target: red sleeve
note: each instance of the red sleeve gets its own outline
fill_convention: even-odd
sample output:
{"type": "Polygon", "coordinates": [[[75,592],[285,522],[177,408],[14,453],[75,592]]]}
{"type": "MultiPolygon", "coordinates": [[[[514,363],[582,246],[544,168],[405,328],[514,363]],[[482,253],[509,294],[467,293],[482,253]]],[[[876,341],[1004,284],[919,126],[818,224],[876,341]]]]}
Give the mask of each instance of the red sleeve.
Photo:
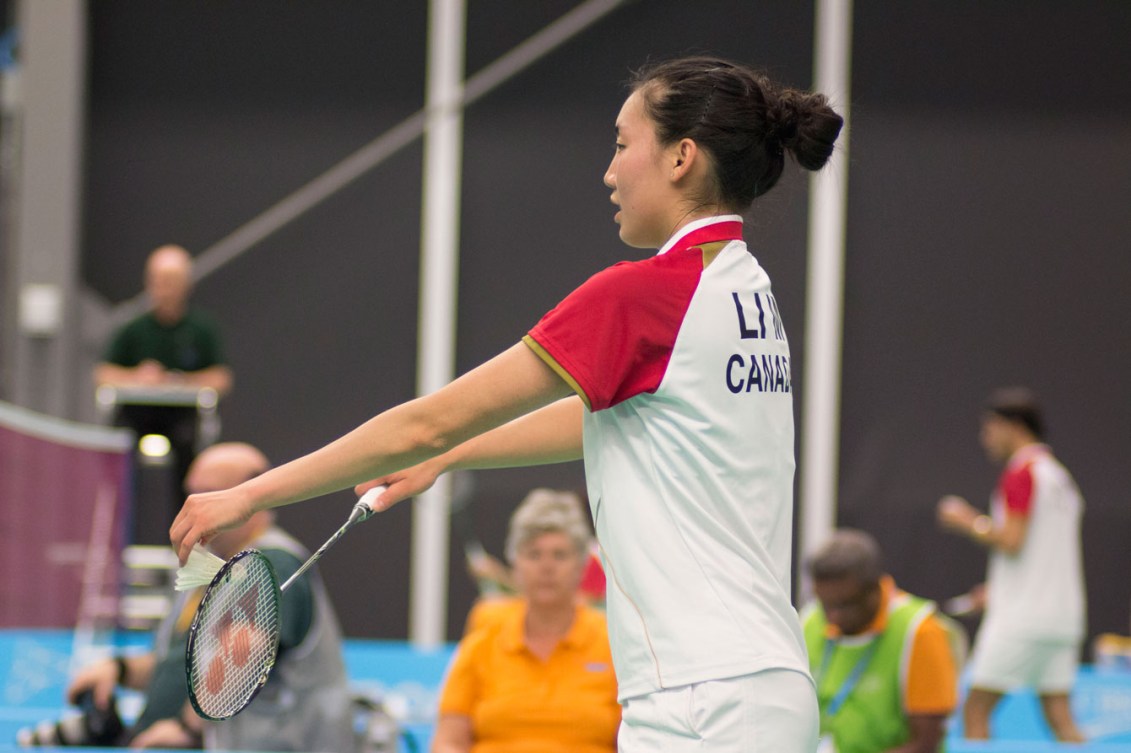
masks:
{"type": "Polygon", "coordinates": [[[697,248],[683,252],[660,255],[643,261],[617,264],[595,275],[544,316],[527,335],[538,346],[534,349],[579,392],[592,411],[607,408],[639,394],[655,391],[663,377],[681,324],[702,272],[702,256],[697,248]]]}
{"type": "Polygon", "coordinates": [[[1033,492],[1033,482],[1030,464],[1026,463],[1014,469],[1007,470],[1002,477],[1000,487],[1006,511],[1015,515],[1028,516],[1031,512],[1033,492]]]}

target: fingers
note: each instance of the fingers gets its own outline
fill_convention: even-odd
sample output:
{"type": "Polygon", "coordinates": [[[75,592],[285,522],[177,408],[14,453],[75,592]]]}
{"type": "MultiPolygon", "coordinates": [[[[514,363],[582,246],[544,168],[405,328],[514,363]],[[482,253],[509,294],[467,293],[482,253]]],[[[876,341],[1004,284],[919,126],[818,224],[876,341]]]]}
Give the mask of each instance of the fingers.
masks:
{"type": "Polygon", "coordinates": [[[88,691],[92,692],[95,705],[101,709],[107,708],[116,685],[118,672],[117,665],[113,660],[107,659],[88,666],[76,675],[67,689],[65,695],[67,701],[73,705],[78,703],[79,696],[88,691]]]}
{"type": "Polygon", "coordinates": [[[73,705],[77,704],[78,696],[90,687],[88,683],[84,682],[80,675],[67,689],[65,695],[67,702],[73,705]]]}
{"type": "Polygon", "coordinates": [[[407,477],[397,480],[387,480],[387,489],[372,502],[372,508],[376,511],[384,511],[403,500],[415,496],[424,490],[415,485],[407,477]]]}
{"type": "Polygon", "coordinates": [[[172,719],[164,719],[156,722],[134,737],[130,744],[130,749],[170,748],[190,748],[194,743],[178,722],[172,719]]]}
{"type": "Polygon", "coordinates": [[[957,495],[946,495],[939,499],[939,508],[951,508],[968,507],[970,506],[966,499],[957,495]]]}
{"type": "Polygon", "coordinates": [[[93,697],[96,708],[104,711],[109,709],[114,689],[116,686],[116,682],[100,682],[93,687],[93,697]]]}
{"type": "MultiPolygon", "coordinates": [[[[187,515],[188,499],[184,504],[175,517],[169,529],[169,535],[171,546],[177,553],[181,565],[184,565],[187,560],[187,554],[182,554],[183,544],[191,528],[187,515]]],[[[194,541],[189,543],[187,548],[191,551],[192,547],[196,542],[194,541]]]]}
{"type": "Polygon", "coordinates": [[[387,502],[383,503],[380,501],[390,483],[390,477],[386,476],[364,482],[355,486],[354,490],[360,500],[366,503],[372,511],[379,512],[388,508],[392,504],[387,502]]]}
{"type": "Polygon", "coordinates": [[[219,492],[213,492],[189,495],[170,528],[170,542],[182,565],[186,562],[195,543],[206,545],[214,535],[223,530],[234,527],[246,521],[251,515],[238,495],[232,496],[232,489],[219,492]]]}
{"type": "Polygon", "coordinates": [[[203,516],[203,512],[198,510],[199,504],[193,497],[189,497],[175,519],[169,530],[170,542],[177,554],[181,565],[185,564],[194,545],[198,542],[206,546],[212,532],[196,521],[203,516]]]}
{"type": "Polygon", "coordinates": [[[183,508],[182,511],[172,525],[169,532],[171,546],[177,554],[179,561],[182,566],[187,562],[188,556],[192,548],[196,541],[190,537],[192,526],[184,516],[183,508]]]}
{"type": "Polygon", "coordinates": [[[961,497],[953,495],[948,495],[941,498],[937,506],[936,512],[939,522],[945,524],[950,524],[967,516],[970,506],[968,502],[961,497]]]}
{"type": "Polygon", "coordinates": [[[180,536],[171,534],[171,541],[173,548],[176,552],[180,563],[182,566],[186,564],[195,544],[198,543],[203,547],[207,547],[211,537],[200,535],[195,533],[196,528],[190,528],[187,532],[180,536]]]}
{"type": "Polygon", "coordinates": [[[354,489],[356,494],[360,497],[364,497],[366,493],[378,487],[386,487],[375,498],[366,500],[373,511],[383,512],[404,499],[418,494],[421,490],[417,484],[413,483],[410,476],[401,474],[392,474],[358,484],[354,489]]]}
{"type": "Polygon", "coordinates": [[[355,494],[359,497],[363,496],[367,492],[371,489],[377,486],[388,483],[387,480],[388,477],[380,477],[382,478],[373,479],[359,484],[354,487],[355,494]]]}

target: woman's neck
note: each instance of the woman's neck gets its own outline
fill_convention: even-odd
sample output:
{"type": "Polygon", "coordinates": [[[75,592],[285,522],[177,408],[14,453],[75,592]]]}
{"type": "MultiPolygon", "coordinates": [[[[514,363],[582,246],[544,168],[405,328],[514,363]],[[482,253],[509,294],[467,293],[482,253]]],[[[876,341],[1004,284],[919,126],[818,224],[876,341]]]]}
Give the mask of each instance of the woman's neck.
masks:
{"type": "Polygon", "coordinates": [[[676,220],[674,226],[667,236],[669,239],[677,234],[683,228],[689,224],[702,219],[728,214],[734,213],[716,205],[698,205],[682,212],[676,220]]]}
{"type": "Polygon", "coordinates": [[[532,604],[528,602],[524,628],[524,639],[529,650],[541,659],[547,659],[552,653],[557,644],[569,633],[576,615],[576,605],[572,603],[552,606],[532,604]]]}
{"type": "Polygon", "coordinates": [[[576,609],[576,604],[572,602],[555,605],[536,605],[528,602],[525,627],[527,635],[562,637],[568,633],[575,617],[576,609]]]}

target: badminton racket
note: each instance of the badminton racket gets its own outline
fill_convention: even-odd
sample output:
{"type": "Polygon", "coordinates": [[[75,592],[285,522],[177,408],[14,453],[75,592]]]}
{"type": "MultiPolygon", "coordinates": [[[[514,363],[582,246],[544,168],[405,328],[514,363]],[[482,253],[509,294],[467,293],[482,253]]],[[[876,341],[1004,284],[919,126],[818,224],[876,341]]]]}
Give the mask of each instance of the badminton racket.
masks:
{"type": "Polygon", "coordinates": [[[273,565],[259,550],[251,549],[242,551],[223,564],[208,585],[189,630],[186,651],[186,676],[191,704],[201,717],[215,721],[230,719],[244,709],[264,686],[277,658],[280,634],[280,600],[282,593],[304,573],[354,525],[373,516],[371,504],[386,487],[374,487],[354,505],[348,520],[280,587],[273,565]]]}

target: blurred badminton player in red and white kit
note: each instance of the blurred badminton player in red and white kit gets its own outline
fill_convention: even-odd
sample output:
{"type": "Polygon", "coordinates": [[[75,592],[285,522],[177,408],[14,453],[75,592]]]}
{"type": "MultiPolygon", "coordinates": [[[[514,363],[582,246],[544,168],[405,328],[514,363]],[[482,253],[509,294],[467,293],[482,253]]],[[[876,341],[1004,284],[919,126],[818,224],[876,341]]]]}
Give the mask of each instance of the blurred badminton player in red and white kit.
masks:
{"type": "Polygon", "coordinates": [[[660,251],[644,260],[623,262],[600,271],[549,312],[519,343],[438,391],[386,411],[327,446],[224,493],[190,496],[170,532],[182,561],[196,542],[259,511],[359,484],[362,490],[379,481],[390,486],[376,501],[383,508],[423,491],[444,471],[584,460],[589,499],[608,579],[607,614],[623,718],[617,743],[620,751],[726,751],[811,753],[817,744],[818,710],[798,618],[789,598],[794,430],[788,342],[769,277],[744,244],[742,213],[775,185],[789,156],[804,169],[819,170],[830,156],[843,121],[821,96],[779,86],[747,67],[699,56],[660,63],[637,73],[615,123],[615,153],[604,177],[626,245],[660,251]]]}
{"type": "Polygon", "coordinates": [[[1044,425],[1037,398],[1028,388],[1002,388],[989,397],[981,422],[980,441],[991,460],[1005,465],[991,502],[992,517],[983,514],[960,497],[949,495],[938,502],[938,519],[946,529],[965,535],[991,551],[985,594],[985,612],[971,659],[970,689],[963,710],[965,737],[975,739],[989,739],[991,714],[1005,693],[1025,686],[1034,689],[1040,699],[1043,713],[1057,741],[1084,742],[1084,738],[1074,719],[1069,701],[1085,631],[1086,607],[1080,531],[1084,500],[1072,477],[1043,441],[1044,425]]]}

